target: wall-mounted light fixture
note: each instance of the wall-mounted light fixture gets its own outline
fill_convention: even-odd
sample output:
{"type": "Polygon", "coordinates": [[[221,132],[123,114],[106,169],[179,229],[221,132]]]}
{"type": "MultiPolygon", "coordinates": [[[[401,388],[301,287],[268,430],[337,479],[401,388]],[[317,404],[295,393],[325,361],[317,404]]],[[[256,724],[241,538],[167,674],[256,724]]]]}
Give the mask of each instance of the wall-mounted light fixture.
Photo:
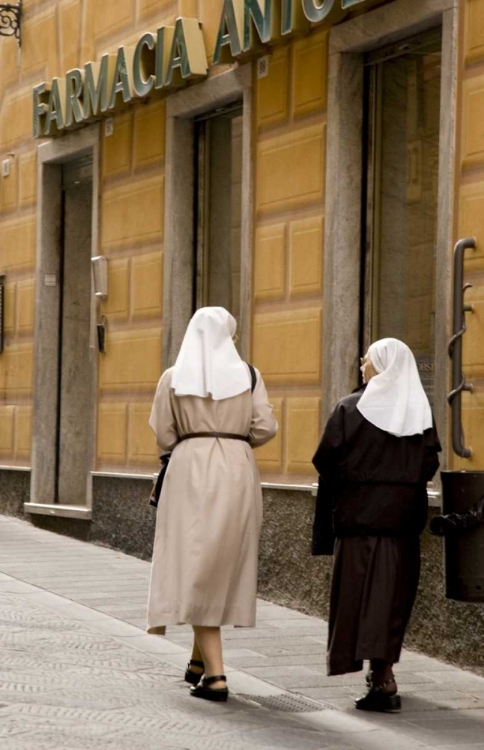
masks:
{"type": "Polygon", "coordinates": [[[0,272],[0,353],[2,353],[4,348],[4,296],[5,298],[4,289],[5,274],[0,272]]]}
{"type": "Polygon", "coordinates": [[[93,279],[95,296],[102,300],[106,300],[108,295],[108,260],[106,256],[96,256],[91,259],[93,271],[93,279]]]}
{"type": "Polygon", "coordinates": [[[0,36],[15,36],[17,40],[19,47],[21,46],[21,29],[22,7],[22,0],[19,0],[18,4],[14,5],[9,3],[0,3],[0,36]]]}

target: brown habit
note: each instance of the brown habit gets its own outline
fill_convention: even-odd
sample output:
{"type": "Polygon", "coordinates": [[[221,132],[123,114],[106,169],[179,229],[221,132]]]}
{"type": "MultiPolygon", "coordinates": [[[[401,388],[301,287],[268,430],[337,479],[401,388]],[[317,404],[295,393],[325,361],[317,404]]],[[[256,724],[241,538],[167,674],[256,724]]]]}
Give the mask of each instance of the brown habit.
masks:
{"type": "Polygon", "coordinates": [[[437,454],[441,449],[435,428],[428,429],[423,435],[396,437],[378,428],[365,419],[356,408],[362,389],[339,401],[328,422],[313,461],[320,477],[313,534],[313,554],[331,554],[335,554],[331,594],[328,651],[328,675],[340,674],[362,670],[363,660],[382,660],[391,664],[398,661],[405,631],[417,591],[420,567],[419,536],[426,523],[428,503],[426,485],[439,466],[437,454]]]}
{"type": "Polygon", "coordinates": [[[164,481],[158,508],[148,607],[148,633],[164,634],[165,626],[186,623],[203,626],[219,626],[224,625],[255,626],[259,537],[262,519],[262,497],[259,474],[251,447],[263,445],[275,435],[277,427],[260,373],[256,371],[257,381],[253,394],[248,391],[232,398],[215,401],[208,397],[176,396],[171,386],[172,367],[163,374],[158,385],[150,421],[162,452],[173,451],[164,481]],[[212,438],[193,438],[177,444],[181,435],[207,431],[250,435],[250,444],[236,440],[212,438]]]}

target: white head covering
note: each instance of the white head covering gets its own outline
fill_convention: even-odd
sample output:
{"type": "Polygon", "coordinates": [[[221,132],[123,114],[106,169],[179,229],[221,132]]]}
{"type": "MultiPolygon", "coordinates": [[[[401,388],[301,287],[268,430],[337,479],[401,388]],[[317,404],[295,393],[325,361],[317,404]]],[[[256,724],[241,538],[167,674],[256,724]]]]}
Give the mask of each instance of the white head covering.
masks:
{"type": "Polygon", "coordinates": [[[414,355],[406,344],[394,338],[385,338],[374,343],[369,347],[367,355],[378,374],[370,379],[364,393],[357,404],[358,409],[365,419],[384,431],[399,437],[421,434],[432,425],[432,415],[430,405],[421,383],[414,355]]]}
{"type": "Polygon", "coordinates": [[[228,311],[221,307],[206,307],[198,310],[193,316],[187,328],[173,371],[171,384],[177,396],[192,395],[202,397],[210,396],[215,400],[221,400],[239,395],[252,387],[248,368],[239,356],[232,339],[236,329],[236,321],[228,311]]]}

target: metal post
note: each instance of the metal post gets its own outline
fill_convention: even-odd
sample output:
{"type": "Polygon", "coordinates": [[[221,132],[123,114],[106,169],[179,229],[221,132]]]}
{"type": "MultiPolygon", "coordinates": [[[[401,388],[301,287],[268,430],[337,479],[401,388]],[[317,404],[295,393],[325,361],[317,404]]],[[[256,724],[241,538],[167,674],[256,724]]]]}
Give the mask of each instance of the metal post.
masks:
{"type": "Polygon", "coordinates": [[[463,276],[464,254],[466,249],[475,248],[476,244],[475,238],[466,238],[458,241],[454,249],[454,284],[453,307],[453,335],[448,346],[449,357],[452,361],[452,389],[448,396],[448,400],[452,413],[452,441],[454,453],[463,458],[469,458],[472,454],[470,448],[464,446],[461,416],[461,395],[463,390],[472,391],[473,385],[467,383],[465,375],[462,371],[462,336],[467,330],[465,318],[465,313],[473,310],[472,305],[464,305],[464,292],[473,285],[463,283],[463,276]]]}

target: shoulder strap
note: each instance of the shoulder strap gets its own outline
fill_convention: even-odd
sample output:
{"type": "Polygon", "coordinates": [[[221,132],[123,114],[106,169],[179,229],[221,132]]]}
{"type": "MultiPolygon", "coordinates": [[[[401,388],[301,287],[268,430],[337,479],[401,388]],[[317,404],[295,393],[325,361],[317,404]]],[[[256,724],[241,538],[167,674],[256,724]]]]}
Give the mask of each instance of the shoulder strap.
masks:
{"type": "Polygon", "coordinates": [[[257,382],[257,378],[256,374],[255,369],[250,363],[246,363],[250,371],[251,377],[251,392],[253,393],[257,382]]]}

